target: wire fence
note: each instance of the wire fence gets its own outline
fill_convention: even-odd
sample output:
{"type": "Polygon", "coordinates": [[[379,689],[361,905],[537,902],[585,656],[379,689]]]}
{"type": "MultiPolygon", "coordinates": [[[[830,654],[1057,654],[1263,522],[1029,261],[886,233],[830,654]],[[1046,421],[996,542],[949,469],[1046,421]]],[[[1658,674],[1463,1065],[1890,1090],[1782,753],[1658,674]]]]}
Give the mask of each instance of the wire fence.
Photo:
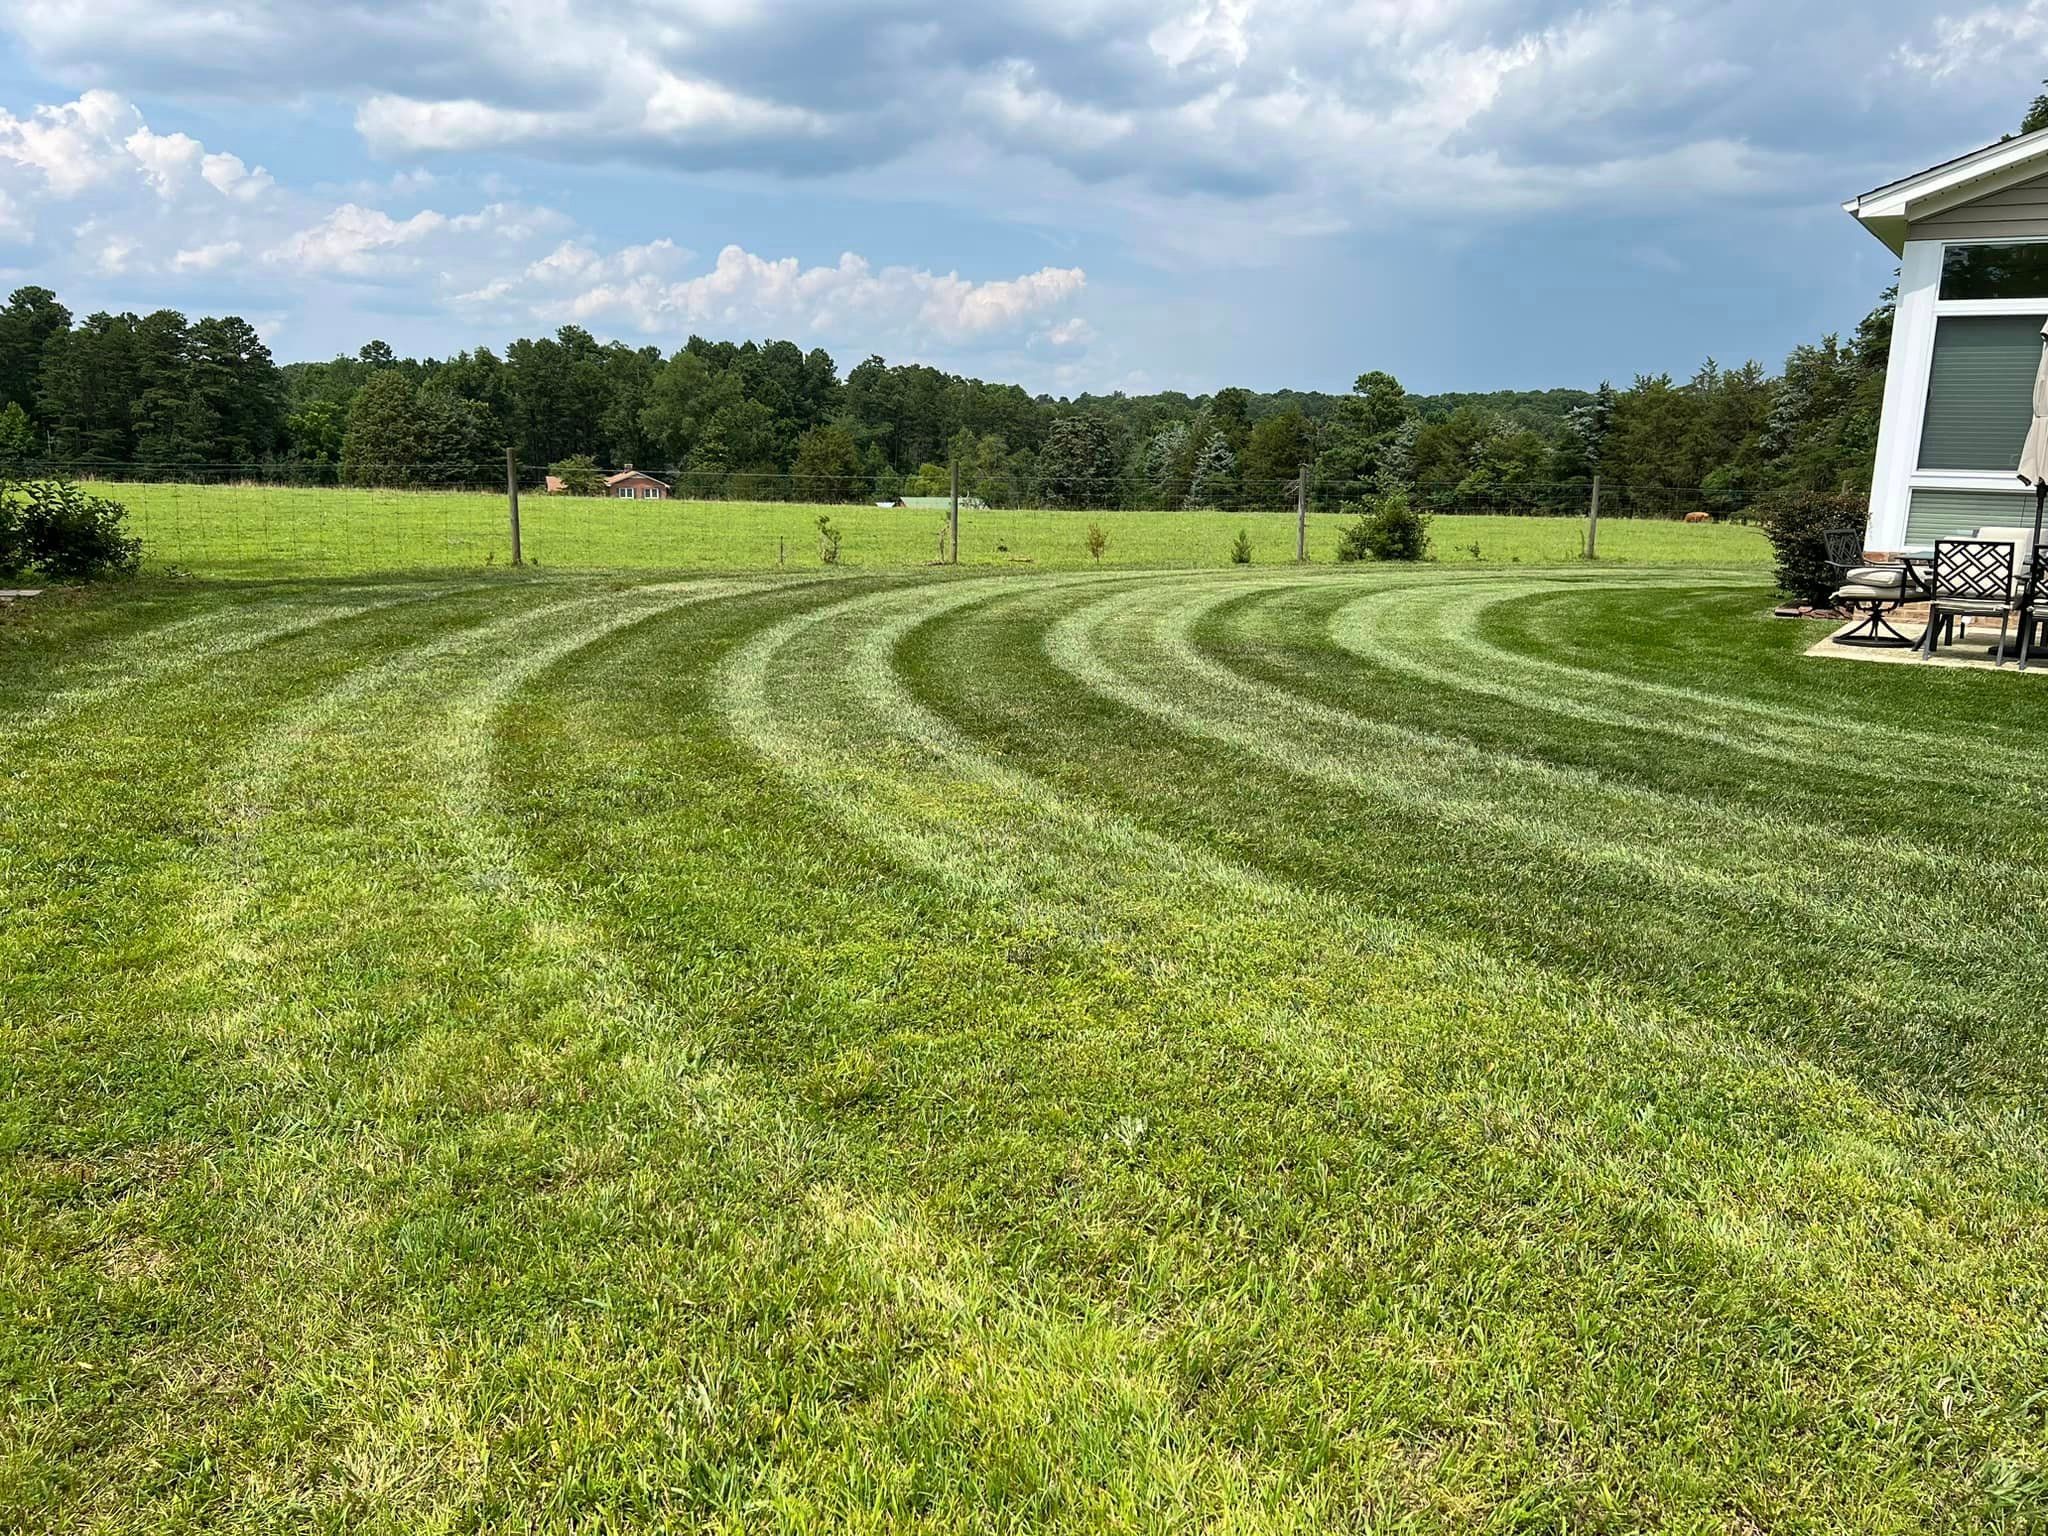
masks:
{"type": "MultiPolygon", "coordinates": [[[[1193,495],[1164,493],[1132,476],[1033,476],[962,469],[956,522],[952,486],[917,477],[736,472],[669,467],[625,471],[576,486],[562,486],[543,467],[498,463],[359,467],[347,478],[327,465],[43,463],[8,471],[12,479],[73,479],[122,504],[148,564],[206,574],[294,574],[511,564],[515,505],[520,557],[525,564],[585,568],[769,568],[828,564],[1213,565],[1229,559],[1236,532],[1246,532],[1260,560],[1333,558],[1340,527],[1383,493],[1382,485],[1316,476],[1233,480],[1193,495]],[[1088,548],[1089,526],[1102,528],[1105,548],[1088,548]]],[[[1404,487],[1413,503],[1438,518],[1438,546],[1475,558],[1566,558],[1582,543],[1596,493],[1593,479],[1497,484],[1471,480],[1404,487]]],[[[1601,524],[1747,523],[1755,510],[1746,499],[1684,487],[1601,483],[1597,494],[1601,524]]]]}

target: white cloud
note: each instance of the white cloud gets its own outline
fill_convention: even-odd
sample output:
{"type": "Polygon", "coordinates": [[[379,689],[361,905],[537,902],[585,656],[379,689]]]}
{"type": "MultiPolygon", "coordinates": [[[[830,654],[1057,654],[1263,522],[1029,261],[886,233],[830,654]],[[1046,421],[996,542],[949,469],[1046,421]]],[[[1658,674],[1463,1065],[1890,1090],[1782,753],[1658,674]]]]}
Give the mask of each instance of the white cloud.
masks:
{"type": "Polygon", "coordinates": [[[314,224],[291,233],[266,251],[265,260],[306,274],[362,277],[412,269],[417,263],[419,249],[438,236],[487,234],[508,244],[518,244],[559,226],[561,218],[548,210],[524,208],[507,204],[490,204],[475,213],[451,216],[429,209],[400,220],[382,210],[349,202],[336,207],[314,224]]]}
{"type": "Polygon", "coordinates": [[[195,170],[204,152],[201,143],[184,134],[157,135],[145,126],[140,126],[123,141],[124,147],[140,166],[143,175],[160,196],[173,196],[195,170]]]}
{"type": "Polygon", "coordinates": [[[94,267],[103,276],[121,276],[129,271],[140,249],[135,241],[123,235],[108,233],[99,236],[91,242],[95,248],[94,267]]]}
{"type": "MultiPolygon", "coordinates": [[[[1296,225],[1338,229],[1409,213],[1610,203],[1619,187],[1645,195],[1657,175],[1688,163],[1743,167],[1706,194],[1780,195],[1809,186],[1814,159],[1781,110],[1795,91],[1811,115],[1853,97],[1899,45],[1927,25],[1910,0],[1870,0],[1845,26],[1829,8],[1790,12],[1774,0],[1683,8],[1673,0],[1039,0],[1029,6],[941,6],[936,0],[444,0],[352,12],[346,29],[314,0],[19,0],[9,23],[39,59],[100,78],[299,100],[324,93],[350,106],[372,152],[405,157],[507,151],[574,159],[635,157],[667,171],[741,170],[813,178],[851,168],[912,165],[954,175],[954,195],[1000,211],[1018,185],[1012,168],[980,181],[959,174],[964,165],[1020,168],[1075,186],[1113,183],[1105,216],[1130,194],[1269,205],[1296,225]]],[[[1987,7],[1939,25],[1928,58],[1956,56],[1988,39],[2028,44],[2041,37],[2048,0],[1987,7]]]]}
{"type": "Polygon", "coordinates": [[[172,270],[181,273],[202,273],[214,271],[240,255],[243,248],[239,241],[230,240],[177,251],[172,258],[170,264],[172,270]]]}
{"type": "Polygon", "coordinates": [[[229,153],[214,153],[203,156],[201,163],[201,177],[221,195],[242,201],[250,201],[260,197],[274,185],[272,175],[261,166],[251,169],[236,155],[229,153]]]}
{"type": "Polygon", "coordinates": [[[2048,36],[2048,2],[2029,0],[2024,4],[1987,6],[1961,15],[1937,15],[1925,41],[1908,41],[1897,48],[1895,59],[1909,70],[1940,80],[2001,61],[2017,49],[2037,53],[2048,36]]]}
{"type": "Polygon", "coordinates": [[[266,259],[312,273],[368,274],[389,254],[415,244],[448,225],[445,215],[429,210],[399,221],[382,211],[346,202],[314,225],[293,234],[266,253],[266,259]]]}
{"type": "Polygon", "coordinates": [[[50,194],[60,198],[73,197],[122,170],[135,166],[134,157],[121,149],[121,140],[141,122],[133,105],[111,92],[94,89],[67,104],[38,106],[24,119],[0,110],[0,160],[37,175],[50,194]]]}
{"type": "Polygon", "coordinates": [[[247,200],[273,184],[268,172],[259,167],[252,171],[234,154],[206,152],[204,144],[183,133],[158,134],[151,129],[131,102],[107,90],[91,90],[69,103],[37,106],[24,118],[0,110],[0,167],[26,177],[41,195],[58,200],[73,200],[101,187],[140,183],[164,200],[173,200],[192,190],[195,181],[203,181],[221,195],[247,200]]]}
{"type": "Polygon", "coordinates": [[[693,329],[738,335],[780,328],[807,337],[854,337],[875,345],[883,338],[921,344],[968,344],[1017,335],[1031,322],[1064,306],[1084,291],[1086,276],[1079,268],[1048,268],[1013,278],[978,281],[902,266],[879,268],[850,252],[831,265],[805,267],[794,257],[768,258],[731,245],[720,251],[710,271],[685,278],[674,274],[688,256],[664,241],[603,254],[583,244],[567,243],[512,277],[500,277],[457,296],[459,304],[531,320],[624,323],[642,333],[678,341],[693,329]]]}

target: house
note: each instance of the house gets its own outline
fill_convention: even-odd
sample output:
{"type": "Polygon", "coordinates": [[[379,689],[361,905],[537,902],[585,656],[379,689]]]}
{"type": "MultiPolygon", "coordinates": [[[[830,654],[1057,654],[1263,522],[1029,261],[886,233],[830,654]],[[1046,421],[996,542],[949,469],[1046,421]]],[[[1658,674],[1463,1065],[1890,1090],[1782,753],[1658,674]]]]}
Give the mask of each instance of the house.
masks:
{"type": "Polygon", "coordinates": [[[606,477],[604,494],[608,497],[630,499],[667,499],[671,493],[667,484],[646,473],[628,466],[618,473],[606,477]]]}
{"type": "Polygon", "coordinates": [[[1978,527],[2031,525],[2034,501],[2015,471],[2031,419],[2032,385],[2042,358],[2044,321],[2048,321],[2048,129],[1996,143],[1865,193],[1842,206],[1901,259],[1901,272],[1866,539],[1870,551],[1895,552],[1978,527]]]}

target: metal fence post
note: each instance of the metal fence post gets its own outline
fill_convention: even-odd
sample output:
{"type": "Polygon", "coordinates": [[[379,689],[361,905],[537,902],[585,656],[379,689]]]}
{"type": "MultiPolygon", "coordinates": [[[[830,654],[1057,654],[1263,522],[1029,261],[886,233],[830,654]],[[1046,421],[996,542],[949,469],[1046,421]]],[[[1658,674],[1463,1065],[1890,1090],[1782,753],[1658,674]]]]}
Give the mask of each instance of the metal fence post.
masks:
{"type": "Polygon", "coordinates": [[[507,491],[510,541],[511,563],[514,567],[522,566],[523,560],[519,499],[519,466],[516,448],[508,447],[506,451],[507,491]]]}
{"type": "Polygon", "coordinates": [[[1601,497],[1601,477],[1596,472],[1592,482],[1588,521],[1585,543],[1585,557],[1589,560],[1596,558],[1597,550],[1597,539],[1601,497]]]}
{"type": "Polygon", "coordinates": [[[1307,557],[1306,523],[1308,507],[1310,464],[1305,462],[1299,466],[1297,486],[1297,563],[1306,563],[1307,557]]]}

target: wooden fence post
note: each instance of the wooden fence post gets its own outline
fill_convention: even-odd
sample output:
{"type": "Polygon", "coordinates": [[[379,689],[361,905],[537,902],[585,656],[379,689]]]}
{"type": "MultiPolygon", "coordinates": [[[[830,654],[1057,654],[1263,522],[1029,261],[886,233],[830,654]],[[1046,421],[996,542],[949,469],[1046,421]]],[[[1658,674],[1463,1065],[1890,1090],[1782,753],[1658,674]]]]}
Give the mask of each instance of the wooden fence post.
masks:
{"type": "Polygon", "coordinates": [[[511,562],[512,566],[517,567],[523,563],[519,500],[519,466],[516,448],[508,447],[506,451],[507,488],[511,562]]]}
{"type": "Polygon", "coordinates": [[[1585,541],[1585,557],[1589,560],[1596,558],[1597,552],[1597,539],[1601,497],[1601,477],[1597,474],[1593,477],[1588,522],[1585,541]]]}
{"type": "Polygon", "coordinates": [[[960,498],[960,479],[957,458],[951,461],[951,502],[949,520],[951,547],[951,564],[958,565],[960,557],[959,534],[960,498]]]}
{"type": "Polygon", "coordinates": [[[1307,562],[1306,522],[1308,509],[1309,479],[1311,468],[1309,463],[1304,462],[1299,467],[1297,486],[1297,563],[1307,562]]]}

